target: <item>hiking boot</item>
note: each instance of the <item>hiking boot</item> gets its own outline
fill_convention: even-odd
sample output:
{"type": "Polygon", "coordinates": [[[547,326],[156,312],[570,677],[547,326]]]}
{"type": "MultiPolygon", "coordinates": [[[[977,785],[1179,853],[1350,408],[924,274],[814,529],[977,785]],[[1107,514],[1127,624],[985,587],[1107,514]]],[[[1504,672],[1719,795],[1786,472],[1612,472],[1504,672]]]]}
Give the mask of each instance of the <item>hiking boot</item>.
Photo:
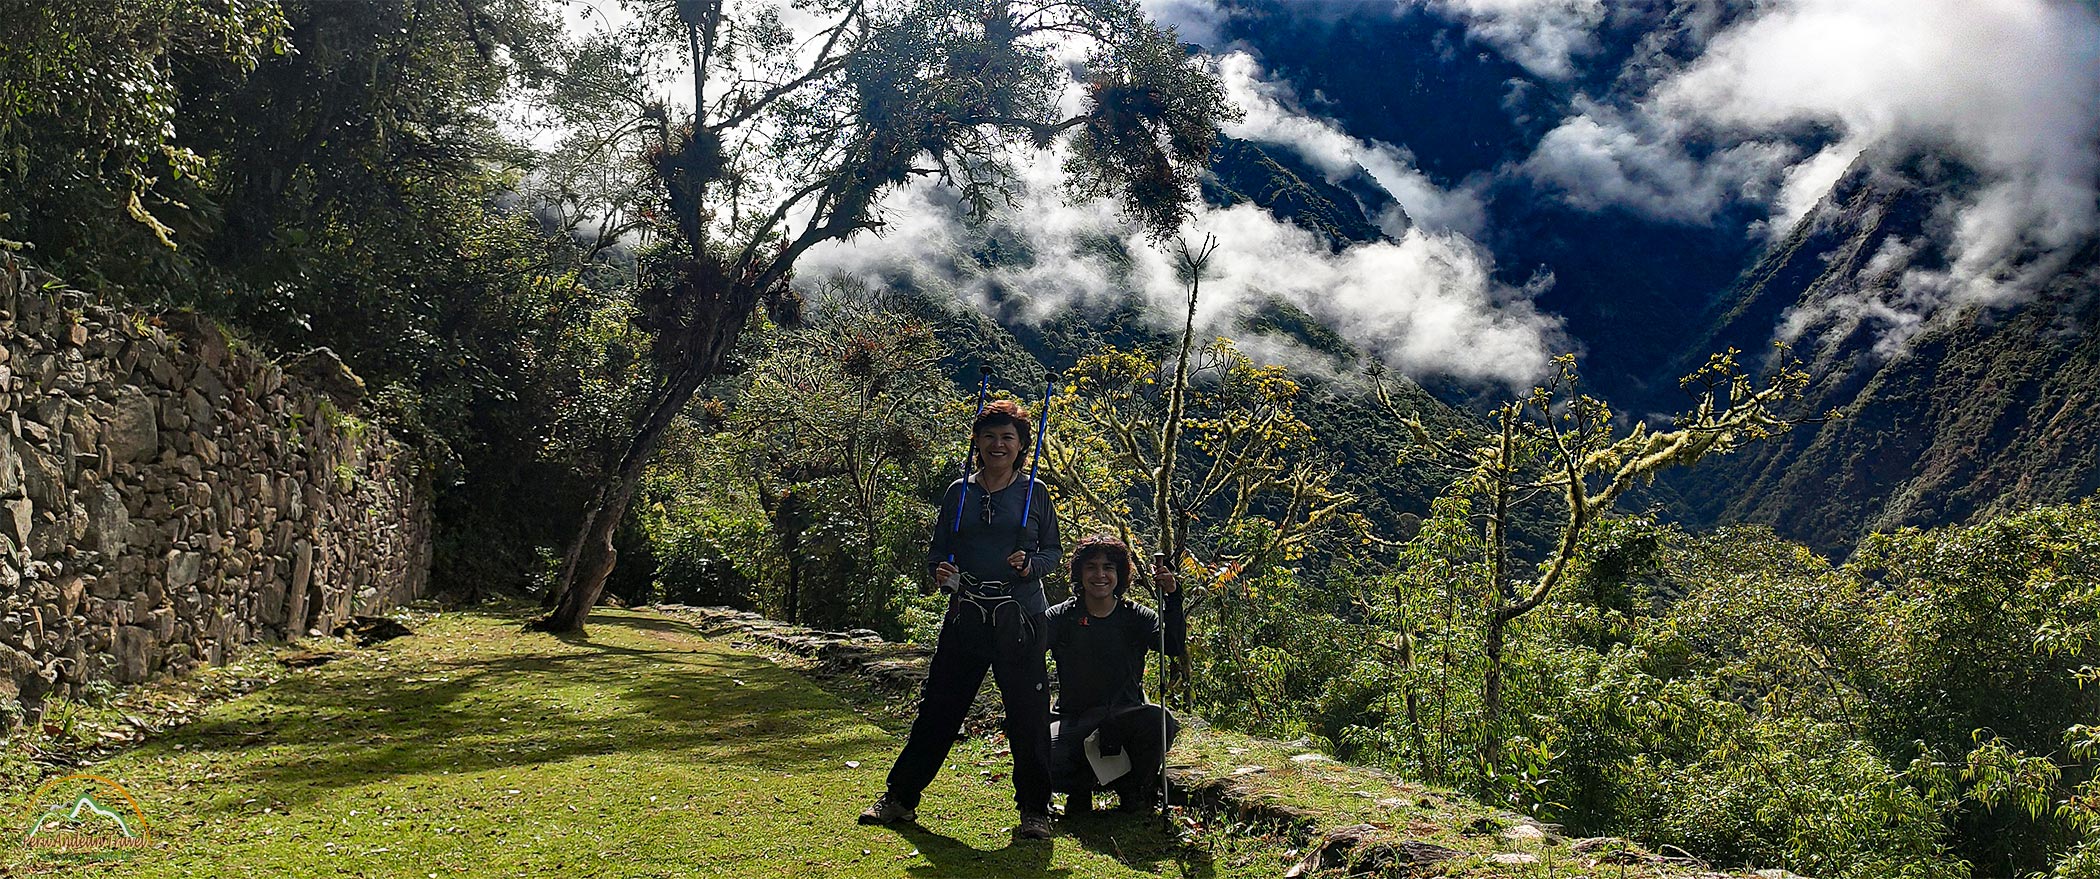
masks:
{"type": "Polygon", "coordinates": [[[858,823],[866,825],[883,825],[914,821],[916,817],[915,808],[904,804],[892,794],[887,791],[858,816],[858,823]]]}
{"type": "Polygon", "coordinates": [[[1067,795],[1064,813],[1068,819],[1089,816],[1093,811],[1092,795],[1088,793],[1075,793],[1067,795]]]}
{"type": "Polygon", "coordinates": [[[1046,812],[1022,812],[1018,825],[1012,834],[1016,839],[1037,840],[1046,840],[1051,838],[1052,834],[1050,817],[1046,812]]]}

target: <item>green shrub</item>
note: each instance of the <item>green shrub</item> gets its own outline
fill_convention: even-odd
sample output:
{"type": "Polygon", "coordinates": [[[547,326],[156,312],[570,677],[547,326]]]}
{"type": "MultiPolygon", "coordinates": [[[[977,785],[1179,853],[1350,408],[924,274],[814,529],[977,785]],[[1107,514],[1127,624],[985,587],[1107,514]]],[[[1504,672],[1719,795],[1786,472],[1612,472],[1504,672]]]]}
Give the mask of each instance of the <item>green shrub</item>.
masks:
{"type": "Polygon", "coordinates": [[[745,609],[756,608],[763,576],[761,556],[768,539],[764,520],[732,515],[725,511],[709,510],[694,518],[680,523],[680,527],[670,534],[657,536],[653,542],[657,559],[657,578],[665,602],[692,605],[718,605],[745,609]]]}

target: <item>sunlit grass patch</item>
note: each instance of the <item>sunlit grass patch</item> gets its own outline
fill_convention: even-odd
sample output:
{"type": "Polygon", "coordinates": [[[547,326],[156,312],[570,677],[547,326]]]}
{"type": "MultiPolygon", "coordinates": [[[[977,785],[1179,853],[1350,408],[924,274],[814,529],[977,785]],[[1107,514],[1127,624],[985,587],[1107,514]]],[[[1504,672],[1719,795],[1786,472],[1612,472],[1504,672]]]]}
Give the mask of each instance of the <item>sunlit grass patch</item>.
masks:
{"type": "MultiPolygon", "coordinates": [[[[812,682],[765,659],[700,637],[683,624],[644,613],[608,611],[595,616],[587,639],[565,640],[520,632],[515,613],[438,614],[413,635],[294,672],[264,690],[218,705],[194,722],[93,768],[136,795],[150,823],[155,846],[137,856],[93,864],[97,876],[933,876],[1272,876],[1283,864],[1281,848],[1257,839],[1176,841],[1149,819],[1104,816],[1045,843],[1013,843],[1010,763],[993,740],[966,740],[926,798],[917,827],[859,827],[853,817],[878,794],[901,738],[812,682]]],[[[4,849],[7,874],[74,875],[82,865],[31,855],[17,846],[4,849]]],[[[18,790],[0,804],[13,817],[26,807],[18,790]]]]}

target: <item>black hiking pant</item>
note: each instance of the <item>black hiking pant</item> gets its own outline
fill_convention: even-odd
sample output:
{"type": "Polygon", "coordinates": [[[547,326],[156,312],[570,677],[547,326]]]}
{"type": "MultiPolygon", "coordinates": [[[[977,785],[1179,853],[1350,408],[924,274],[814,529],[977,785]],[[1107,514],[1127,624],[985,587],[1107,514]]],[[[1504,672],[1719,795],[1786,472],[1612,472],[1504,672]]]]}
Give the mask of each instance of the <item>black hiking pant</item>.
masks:
{"type": "Polygon", "coordinates": [[[1111,709],[1099,708],[1061,720],[1052,748],[1054,786],[1058,792],[1083,796],[1100,789],[1111,789],[1126,797],[1144,796],[1156,788],[1162,755],[1162,716],[1164,712],[1166,745],[1178,738],[1181,722],[1162,706],[1148,703],[1111,709]],[[1084,752],[1084,740],[1098,730],[1101,734],[1100,750],[1105,757],[1126,751],[1132,764],[1128,773],[1104,785],[1099,782],[1084,752]]]}
{"type": "Polygon", "coordinates": [[[887,778],[888,792],[904,805],[915,808],[924,789],[932,782],[961,733],[964,720],[988,669],[992,672],[1004,705],[1003,727],[1011,747],[1017,808],[1023,812],[1047,813],[1050,797],[1049,691],[1046,658],[1048,629],[1043,614],[1028,614],[1017,602],[1007,601],[989,610],[958,597],[950,601],[909,737],[887,778]]]}

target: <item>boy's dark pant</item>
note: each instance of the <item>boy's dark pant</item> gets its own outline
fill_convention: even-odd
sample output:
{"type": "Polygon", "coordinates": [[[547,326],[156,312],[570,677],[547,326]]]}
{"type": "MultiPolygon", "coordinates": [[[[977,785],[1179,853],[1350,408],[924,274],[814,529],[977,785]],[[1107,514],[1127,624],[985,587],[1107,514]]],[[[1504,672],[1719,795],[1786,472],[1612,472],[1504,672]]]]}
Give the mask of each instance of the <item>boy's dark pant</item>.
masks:
{"type": "MultiPolygon", "coordinates": [[[[1084,794],[1106,787],[1125,795],[1136,795],[1148,792],[1156,785],[1161,756],[1163,707],[1149,703],[1110,710],[1099,709],[1060,724],[1060,733],[1052,746],[1053,774],[1057,791],[1069,794],[1084,794]],[[1131,768],[1128,773],[1105,786],[1098,784],[1084,753],[1084,739],[1096,730],[1101,731],[1103,754],[1112,754],[1121,749],[1129,754],[1131,768]]],[[[1178,737],[1180,722],[1168,712],[1166,719],[1166,740],[1169,744],[1178,737]]]]}
{"type": "Polygon", "coordinates": [[[1023,812],[1047,813],[1050,796],[1049,692],[1046,662],[1047,628],[1043,615],[1030,615],[1010,601],[989,614],[996,624],[967,601],[952,600],[937,643],[910,735],[887,778],[888,792],[907,806],[915,807],[960,735],[962,724],[989,668],[993,673],[1004,706],[1004,728],[1012,750],[1017,807],[1023,812]]]}

